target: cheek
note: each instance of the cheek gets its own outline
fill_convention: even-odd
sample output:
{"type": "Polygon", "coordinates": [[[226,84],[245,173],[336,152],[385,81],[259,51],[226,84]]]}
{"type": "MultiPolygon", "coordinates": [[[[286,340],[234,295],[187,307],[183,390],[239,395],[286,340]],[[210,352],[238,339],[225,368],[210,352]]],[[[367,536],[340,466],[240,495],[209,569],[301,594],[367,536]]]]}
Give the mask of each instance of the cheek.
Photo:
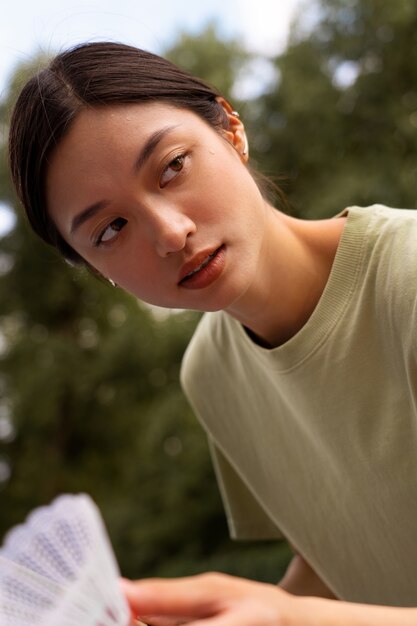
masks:
{"type": "Polygon", "coordinates": [[[227,216],[231,214],[238,198],[245,195],[245,190],[242,190],[241,180],[236,177],[230,177],[217,173],[217,176],[207,177],[203,184],[199,184],[192,200],[192,204],[187,202],[190,217],[195,218],[198,223],[217,223],[221,221],[227,220],[227,216]]]}
{"type": "Polygon", "coordinates": [[[103,273],[111,278],[125,290],[146,301],[152,293],[158,290],[158,285],[162,284],[162,278],[160,269],[155,262],[153,256],[144,252],[138,252],[132,253],[122,250],[120,254],[114,255],[104,263],[102,265],[103,273]]]}

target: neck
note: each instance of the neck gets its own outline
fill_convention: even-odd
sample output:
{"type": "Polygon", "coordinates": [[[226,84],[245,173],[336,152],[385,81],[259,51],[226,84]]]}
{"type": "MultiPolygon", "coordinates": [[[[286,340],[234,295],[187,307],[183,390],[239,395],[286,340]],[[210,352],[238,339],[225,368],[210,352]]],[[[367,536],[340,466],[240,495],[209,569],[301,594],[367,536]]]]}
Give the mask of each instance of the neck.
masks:
{"type": "Polygon", "coordinates": [[[299,220],[285,215],[270,207],[266,223],[264,244],[261,251],[256,273],[250,287],[244,295],[228,309],[228,313],[242,323],[257,342],[266,347],[275,347],[287,341],[301,329],[310,317],[322,294],[328,279],[345,222],[345,218],[314,221],[299,220]]]}

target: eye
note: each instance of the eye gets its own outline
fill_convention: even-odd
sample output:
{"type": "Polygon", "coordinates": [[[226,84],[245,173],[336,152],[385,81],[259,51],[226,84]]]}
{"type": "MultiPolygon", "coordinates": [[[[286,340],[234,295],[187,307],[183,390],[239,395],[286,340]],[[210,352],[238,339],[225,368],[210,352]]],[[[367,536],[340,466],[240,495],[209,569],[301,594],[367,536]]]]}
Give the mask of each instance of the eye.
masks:
{"type": "Polygon", "coordinates": [[[127,220],[123,218],[116,218],[107,226],[101,231],[99,235],[95,241],[95,245],[99,246],[105,243],[111,242],[123,228],[127,224],[127,220]]]}
{"type": "Polygon", "coordinates": [[[166,168],[163,170],[160,181],[160,187],[163,187],[177,176],[182,170],[184,166],[184,163],[186,156],[185,154],[180,154],[170,161],[166,168]]]}

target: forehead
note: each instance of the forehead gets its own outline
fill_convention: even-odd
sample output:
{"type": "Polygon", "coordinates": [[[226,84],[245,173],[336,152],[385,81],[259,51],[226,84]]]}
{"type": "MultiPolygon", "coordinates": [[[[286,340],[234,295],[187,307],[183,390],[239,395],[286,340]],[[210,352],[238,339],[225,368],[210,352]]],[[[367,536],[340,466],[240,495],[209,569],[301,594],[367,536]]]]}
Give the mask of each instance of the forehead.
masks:
{"type": "Polygon", "coordinates": [[[69,177],[79,180],[85,180],[86,172],[99,177],[101,173],[107,173],[132,167],[131,160],[146,141],[152,134],[161,129],[174,126],[179,132],[190,133],[197,137],[201,136],[202,131],[213,132],[208,124],[190,110],[158,102],[125,104],[85,109],[78,114],[70,129],[54,150],[49,160],[46,175],[46,186],[47,202],[50,208],[57,189],[65,189],[69,177]]]}
{"type": "Polygon", "coordinates": [[[199,124],[206,124],[195,114],[189,110],[158,102],[153,103],[123,104],[84,109],[77,116],[68,132],[55,150],[55,154],[60,154],[69,148],[75,149],[81,141],[84,147],[95,142],[118,143],[128,143],[133,134],[136,140],[141,137],[145,138],[160,127],[169,124],[175,124],[192,127],[199,124]]]}

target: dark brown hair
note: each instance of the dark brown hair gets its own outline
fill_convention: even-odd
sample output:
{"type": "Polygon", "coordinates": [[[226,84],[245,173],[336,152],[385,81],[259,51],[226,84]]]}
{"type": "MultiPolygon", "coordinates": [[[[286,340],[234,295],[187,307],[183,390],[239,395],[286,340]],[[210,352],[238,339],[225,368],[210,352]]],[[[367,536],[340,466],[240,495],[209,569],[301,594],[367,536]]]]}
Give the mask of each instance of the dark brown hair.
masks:
{"type": "Polygon", "coordinates": [[[192,76],[165,59],[149,52],[119,43],[99,42],[79,45],[56,56],[47,67],[29,80],[20,93],[12,114],[9,138],[9,159],[13,182],[34,231],[46,242],[57,247],[66,259],[74,263],[85,262],[61,236],[48,214],[45,198],[45,175],[51,153],[68,131],[79,112],[87,107],[98,107],[120,103],[163,101],[175,106],[193,111],[219,131],[228,127],[228,117],[215,98],[221,94],[198,78],[192,76]]]}

